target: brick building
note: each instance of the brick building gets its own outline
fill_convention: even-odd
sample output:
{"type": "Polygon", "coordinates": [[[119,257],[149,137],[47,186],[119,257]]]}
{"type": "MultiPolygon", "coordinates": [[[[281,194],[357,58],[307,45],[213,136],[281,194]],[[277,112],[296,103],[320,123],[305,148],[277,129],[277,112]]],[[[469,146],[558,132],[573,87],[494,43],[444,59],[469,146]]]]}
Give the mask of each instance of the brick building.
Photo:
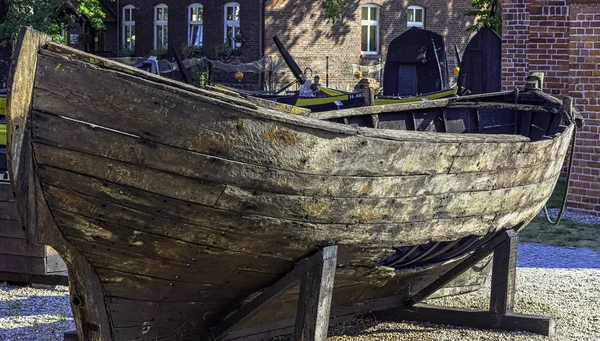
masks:
{"type": "Polygon", "coordinates": [[[502,0],[503,24],[503,87],[509,89],[522,83],[528,73],[534,71],[542,71],[546,73],[545,86],[547,92],[559,97],[569,95],[574,98],[576,108],[581,112],[585,119],[585,125],[578,133],[568,200],[569,209],[579,213],[600,216],[600,60],[600,2],[593,0],[502,0]]]}
{"type": "MultiPolygon", "coordinates": [[[[149,55],[151,50],[166,46],[201,45],[206,56],[215,59],[215,47],[239,31],[247,40],[240,49],[240,62],[259,60],[263,55],[280,58],[271,36],[278,35],[302,68],[311,68],[314,74],[325,75],[327,56],[329,61],[329,81],[331,86],[348,87],[355,83],[352,73],[352,64],[374,64],[385,58],[386,48],[390,41],[411,26],[418,26],[440,33],[445,37],[448,52],[452,51],[455,43],[464,48],[470,36],[466,31],[472,20],[464,15],[471,8],[471,0],[350,0],[342,19],[333,24],[324,16],[319,0],[301,2],[292,0],[239,0],[235,2],[224,0],[117,0],[113,2],[103,1],[116,16],[116,21],[107,23],[106,31],[98,33],[101,43],[97,50],[108,51],[114,56],[122,46],[132,49],[137,56],[149,55]]],[[[456,65],[453,53],[448,53],[450,70],[456,65]]],[[[286,83],[290,75],[279,75],[276,83],[286,83]]],[[[255,76],[244,80],[259,81],[255,76]]]]}

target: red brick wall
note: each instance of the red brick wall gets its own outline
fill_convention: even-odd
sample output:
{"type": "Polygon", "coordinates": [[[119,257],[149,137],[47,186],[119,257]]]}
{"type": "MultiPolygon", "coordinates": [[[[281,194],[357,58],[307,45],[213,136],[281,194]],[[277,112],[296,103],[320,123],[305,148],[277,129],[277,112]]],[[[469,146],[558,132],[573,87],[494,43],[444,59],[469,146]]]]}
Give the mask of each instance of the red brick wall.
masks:
{"type": "MultiPolygon", "coordinates": [[[[168,24],[168,42],[169,48],[174,47],[179,48],[187,44],[187,32],[188,28],[187,13],[187,6],[192,3],[201,3],[204,8],[204,25],[203,48],[208,57],[214,58],[215,47],[223,41],[224,5],[229,2],[235,2],[226,0],[213,0],[209,1],[203,0],[191,0],[187,1],[177,0],[120,0],[119,4],[120,8],[116,9],[116,2],[111,2],[113,9],[122,15],[122,8],[127,5],[135,5],[135,10],[134,14],[135,18],[136,41],[135,54],[139,56],[149,55],[153,47],[154,23],[154,6],[158,4],[164,4],[168,6],[169,19],[168,24]]],[[[247,42],[242,48],[241,61],[257,60],[260,56],[258,40],[259,22],[259,1],[251,0],[236,0],[240,5],[240,30],[247,37],[247,42]]]]}
{"type": "MultiPolygon", "coordinates": [[[[452,0],[446,1],[424,0],[399,1],[383,0],[350,0],[344,18],[333,25],[326,18],[322,12],[319,1],[265,0],[265,32],[264,36],[265,56],[280,57],[272,39],[275,34],[279,37],[302,69],[310,67],[315,74],[321,75],[321,83],[325,84],[326,57],[329,56],[329,76],[330,86],[341,88],[351,88],[356,83],[352,71],[352,64],[370,65],[378,63],[380,57],[385,60],[388,43],[407,29],[407,7],[411,5],[423,6],[426,10],[425,28],[442,34],[445,38],[450,73],[456,64],[453,45],[457,44],[463,50],[470,37],[466,30],[472,23],[472,19],[463,14],[472,9],[471,0],[452,0]],[[361,55],[361,8],[363,4],[380,4],[380,55],[361,55]]],[[[292,78],[288,72],[278,77],[278,83],[284,83],[292,78]]]]}
{"type": "Polygon", "coordinates": [[[522,85],[527,74],[534,71],[542,71],[546,73],[545,87],[547,92],[560,97],[567,95],[574,97],[576,107],[585,118],[585,126],[578,132],[568,202],[569,209],[579,213],[600,216],[600,137],[599,133],[600,121],[600,71],[597,67],[600,63],[600,3],[592,0],[502,0],[504,30],[503,35],[503,87],[510,90],[516,85],[522,85]]]}

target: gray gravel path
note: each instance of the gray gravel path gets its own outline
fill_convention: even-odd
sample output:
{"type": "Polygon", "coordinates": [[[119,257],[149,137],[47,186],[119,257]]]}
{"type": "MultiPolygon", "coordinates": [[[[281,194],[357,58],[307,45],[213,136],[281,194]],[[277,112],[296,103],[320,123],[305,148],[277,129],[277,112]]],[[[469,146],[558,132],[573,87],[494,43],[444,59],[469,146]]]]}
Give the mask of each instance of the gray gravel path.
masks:
{"type": "Polygon", "coordinates": [[[76,329],[72,317],[67,286],[58,286],[53,289],[13,286],[4,284],[0,284],[0,341],[35,340],[51,341],[58,340],[62,341],[63,332],[76,329]]]}
{"type": "MultiPolygon", "coordinates": [[[[524,242],[519,248],[515,312],[554,316],[557,323],[557,340],[600,341],[600,253],[592,250],[549,246],[524,242]]],[[[33,340],[61,340],[62,332],[75,329],[70,309],[67,287],[59,287],[52,290],[0,285],[0,341],[33,340]]],[[[546,338],[526,333],[473,330],[415,323],[382,323],[369,318],[361,318],[331,328],[329,341],[438,340],[546,340],[546,338]]],[[[489,280],[482,290],[467,295],[432,300],[427,303],[466,308],[486,309],[489,298],[489,280]]]]}

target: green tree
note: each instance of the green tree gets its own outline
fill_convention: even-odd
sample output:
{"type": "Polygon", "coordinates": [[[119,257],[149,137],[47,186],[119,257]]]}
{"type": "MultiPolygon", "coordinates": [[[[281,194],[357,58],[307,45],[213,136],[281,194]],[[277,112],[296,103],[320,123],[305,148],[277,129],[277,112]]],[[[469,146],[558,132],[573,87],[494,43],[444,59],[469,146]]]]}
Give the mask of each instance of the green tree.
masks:
{"type": "Polygon", "coordinates": [[[4,46],[12,40],[22,26],[28,26],[51,35],[55,41],[64,43],[64,38],[61,33],[62,28],[67,28],[74,23],[75,17],[85,16],[93,28],[100,28],[104,27],[103,20],[106,14],[102,11],[99,0],[7,0],[6,4],[8,8],[7,14],[4,22],[0,23],[0,45],[4,46]]]}
{"type": "Polygon", "coordinates": [[[466,30],[470,32],[477,31],[485,27],[490,27],[501,36],[502,30],[502,22],[500,6],[500,0],[472,0],[472,3],[474,10],[468,12],[464,15],[476,18],[473,25],[466,30]]]}
{"type": "Polygon", "coordinates": [[[321,5],[326,15],[330,19],[334,22],[342,17],[343,11],[347,4],[347,0],[321,0],[321,5]]]}

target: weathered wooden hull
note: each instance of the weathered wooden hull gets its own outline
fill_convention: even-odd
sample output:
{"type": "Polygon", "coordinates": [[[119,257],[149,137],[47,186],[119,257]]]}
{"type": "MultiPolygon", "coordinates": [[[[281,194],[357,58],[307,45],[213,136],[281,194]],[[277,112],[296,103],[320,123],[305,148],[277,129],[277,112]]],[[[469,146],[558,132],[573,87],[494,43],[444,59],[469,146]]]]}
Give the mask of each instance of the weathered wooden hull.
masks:
{"type": "MultiPolygon", "coordinates": [[[[349,305],[390,296],[401,299],[431,283],[486,238],[501,230],[521,227],[531,220],[547,200],[558,178],[573,128],[565,125],[554,137],[533,142],[523,136],[410,132],[354,127],[265,109],[243,99],[190,87],[51,43],[32,30],[23,31],[17,44],[9,104],[9,159],[21,219],[27,223],[29,237],[54,246],[67,262],[73,310],[81,340],[193,339],[295,267],[295,262],[325,245],[339,245],[332,313],[347,314],[349,305]]],[[[237,329],[249,328],[294,318],[296,296],[293,288],[237,329]]],[[[372,309],[353,306],[351,314],[372,309]]],[[[378,106],[383,113],[394,107],[378,106]]]]}

